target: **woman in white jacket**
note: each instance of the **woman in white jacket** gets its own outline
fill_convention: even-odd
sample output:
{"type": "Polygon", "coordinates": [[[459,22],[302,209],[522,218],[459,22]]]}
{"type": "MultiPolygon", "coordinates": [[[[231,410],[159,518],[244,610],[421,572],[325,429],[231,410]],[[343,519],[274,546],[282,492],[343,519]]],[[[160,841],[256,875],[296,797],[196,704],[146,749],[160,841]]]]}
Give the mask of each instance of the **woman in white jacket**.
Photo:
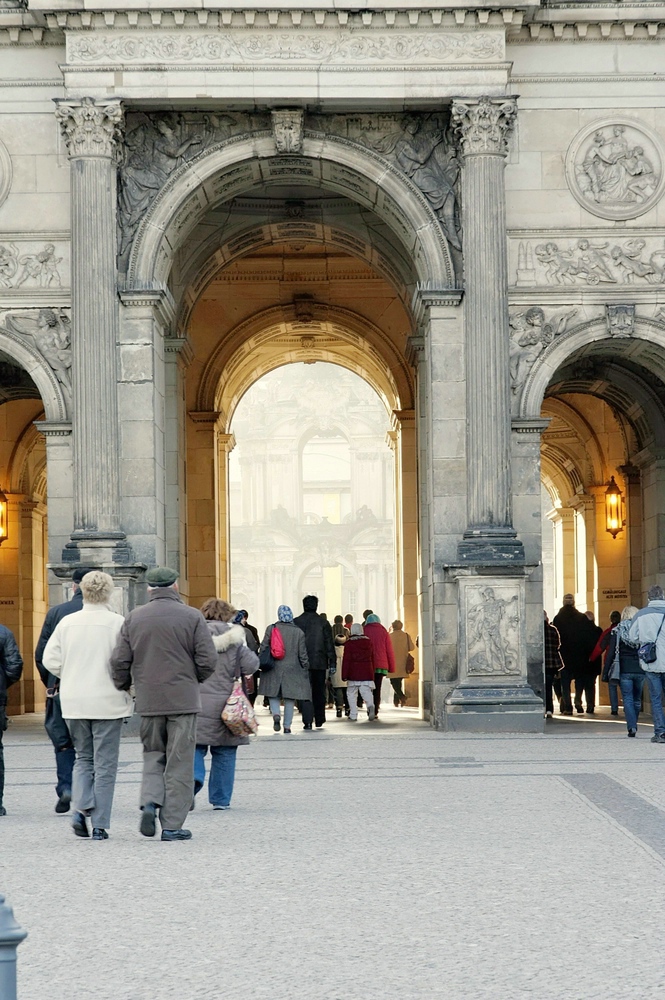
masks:
{"type": "Polygon", "coordinates": [[[121,730],[124,719],[132,714],[132,697],[114,686],[111,674],[110,658],[124,619],[111,610],[108,603],[114,588],[113,580],[107,573],[92,571],[84,576],[80,584],[83,600],[83,609],[65,617],[58,624],[44,649],[43,666],[60,679],[60,695],[62,711],[71,735],[76,754],[73,776],[72,795],[74,833],[80,837],[89,837],[88,816],[93,824],[92,840],[107,840],[117,772],[121,730]]]}

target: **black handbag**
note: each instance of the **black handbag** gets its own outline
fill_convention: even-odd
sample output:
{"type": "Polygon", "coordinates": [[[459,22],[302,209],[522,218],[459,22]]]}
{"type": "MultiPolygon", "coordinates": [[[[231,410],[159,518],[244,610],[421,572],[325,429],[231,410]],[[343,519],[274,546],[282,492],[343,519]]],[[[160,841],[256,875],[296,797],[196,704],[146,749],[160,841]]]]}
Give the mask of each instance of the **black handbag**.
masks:
{"type": "Polygon", "coordinates": [[[665,614],[664,614],[655,639],[654,641],[643,643],[638,649],[638,657],[643,663],[650,664],[656,661],[657,657],[657,641],[665,621],[665,614]]]}
{"type": "Polygon", "coordinates": [[[62,714],[59,694],[57,693],[47,697],[46,704],[44,725],[47,733],[56,751],[59,751],[72,748],[73,744],[68,728],[62,714]]]}
{"type": "Polygon", "coordinates": [[[270,644],[269,640],[267,644],[259,653],[259,668],[262,673],[266,673],[273,669],[276,665],[271,653],[270,644]]]}

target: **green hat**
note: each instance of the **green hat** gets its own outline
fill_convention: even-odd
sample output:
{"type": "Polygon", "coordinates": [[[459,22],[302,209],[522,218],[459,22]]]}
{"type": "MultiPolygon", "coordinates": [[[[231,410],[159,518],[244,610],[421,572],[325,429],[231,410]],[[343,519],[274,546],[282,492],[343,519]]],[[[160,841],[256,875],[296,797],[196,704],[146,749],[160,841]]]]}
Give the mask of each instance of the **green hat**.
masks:
{"type": "Polygon", "coordinates": [[[152,587],[167,587],[173,585],[178,578],[178,573],[167,567],[155,567],[147,572],[145,576],[146,583],[152,587]]]}

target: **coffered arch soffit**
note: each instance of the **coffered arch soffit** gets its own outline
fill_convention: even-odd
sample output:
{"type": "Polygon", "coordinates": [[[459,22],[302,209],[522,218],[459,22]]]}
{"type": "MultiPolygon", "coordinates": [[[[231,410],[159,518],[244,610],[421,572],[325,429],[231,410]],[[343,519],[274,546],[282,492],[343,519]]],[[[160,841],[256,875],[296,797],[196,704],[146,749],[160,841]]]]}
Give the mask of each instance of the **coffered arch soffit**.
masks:
{"type": "Polygon", "coordinates": [[[576,493],[582,493],[584,489],[581,471],[571,457],[559,448],[549,443],[543,443],[541,455],[541,477],[552,499],[553,505],[557,507],[565,506],[576,493]]]}
{"type": "MultiPolygon", "coordinates": [[[[602,482],[605,475],[605,457],[594,429],[583,415],[569,400],[547,395],[544,401],[542,411],[544,416],[556,417],[569,428],[576,441],[579,450],[588,461],[589,468],[588,472],[591,482],[598,483],[602,482]]],[[[579,461],[577,456],[568,453],[566,449],[559,446],[556,450],[569,458],[571,462],[579,468],[579,461]]],[[[551,446],[547,439],[548,432],[544,431],[543,444],[551,446]]],[[[580,475],[576,488],[585,477],[580,475]]]]}
{"type": "Polygon", "coordinates": [[[15,445],[9,464],[9,479],[11,492],[21,494],[37,496],[43,503],[46,499],[46,453],[43,436],[31,422],[22,432],[15,445]]]}
{"type": "Polygon", "coordinates": [[[210,356],[200,380],[197,393],[197,410],[206,412],[217,411],[228,432],[237,404],[249,387],[270,371],[289,363],[319,361],[333,363],[356,373],[374,388],[389,412],[413,409],[414,391],[411,373],[403,357],[378,328],[350,310],[313,303],[311,320],[303,321],[298,319],[293,305],[273,307],[259,313],[237,326],[210,356]]]}
{"type": "Polygon", "coordinates": [[[129,258],[126,288],[139,290],[167,286],[176,253],[207,212],[219,205],[243,194],[272,184],[294,182],[343,195],[372,212],[395,233],[403,250],[404,259],[410,261],[419,282],[430,287],[447,289],[455,286],[454,270],[448,245],[439,222],[424,196],[411,181],[380,155],[349,140],[332,136],[310,135],[306,131],[301,155],[277,155],[272,136],[258,134],[222,142],[174,171],[147,211],[137,231],[129,258]]]}

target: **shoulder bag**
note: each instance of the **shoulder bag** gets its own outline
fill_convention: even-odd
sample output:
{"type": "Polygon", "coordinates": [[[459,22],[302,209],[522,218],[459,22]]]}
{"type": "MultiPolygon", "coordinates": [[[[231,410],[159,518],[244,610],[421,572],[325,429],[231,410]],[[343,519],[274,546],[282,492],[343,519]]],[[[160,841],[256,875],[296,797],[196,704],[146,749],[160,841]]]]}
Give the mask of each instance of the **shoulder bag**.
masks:
{"type": "Polygon", "coordinates": [[[239,651],[237,651],[233,687],[230,695],[222,711],[221,716],[222,721],[234,736],[241,737],[257,734],[258,724],[253,707],[245,692],[239,662],[239,651]]]}
{"type": "Polygon", "coordinates": [[[271,652],[272,636],[275,630],[274,626],[271,626],[270,638],[265,647],[260,650],[259,655],[259,669],[263,674],[275,668],[275,660],[271,652]]]}
{"type": "Polygon", "coordinates": [[[654,641],[647,642],[639,646],[638,651],[638,656],[641,661],[646,664],[650,664],[656,661],[657,657],[657,641],[665,621],[665,614],[664,614],[654,641]]]}

